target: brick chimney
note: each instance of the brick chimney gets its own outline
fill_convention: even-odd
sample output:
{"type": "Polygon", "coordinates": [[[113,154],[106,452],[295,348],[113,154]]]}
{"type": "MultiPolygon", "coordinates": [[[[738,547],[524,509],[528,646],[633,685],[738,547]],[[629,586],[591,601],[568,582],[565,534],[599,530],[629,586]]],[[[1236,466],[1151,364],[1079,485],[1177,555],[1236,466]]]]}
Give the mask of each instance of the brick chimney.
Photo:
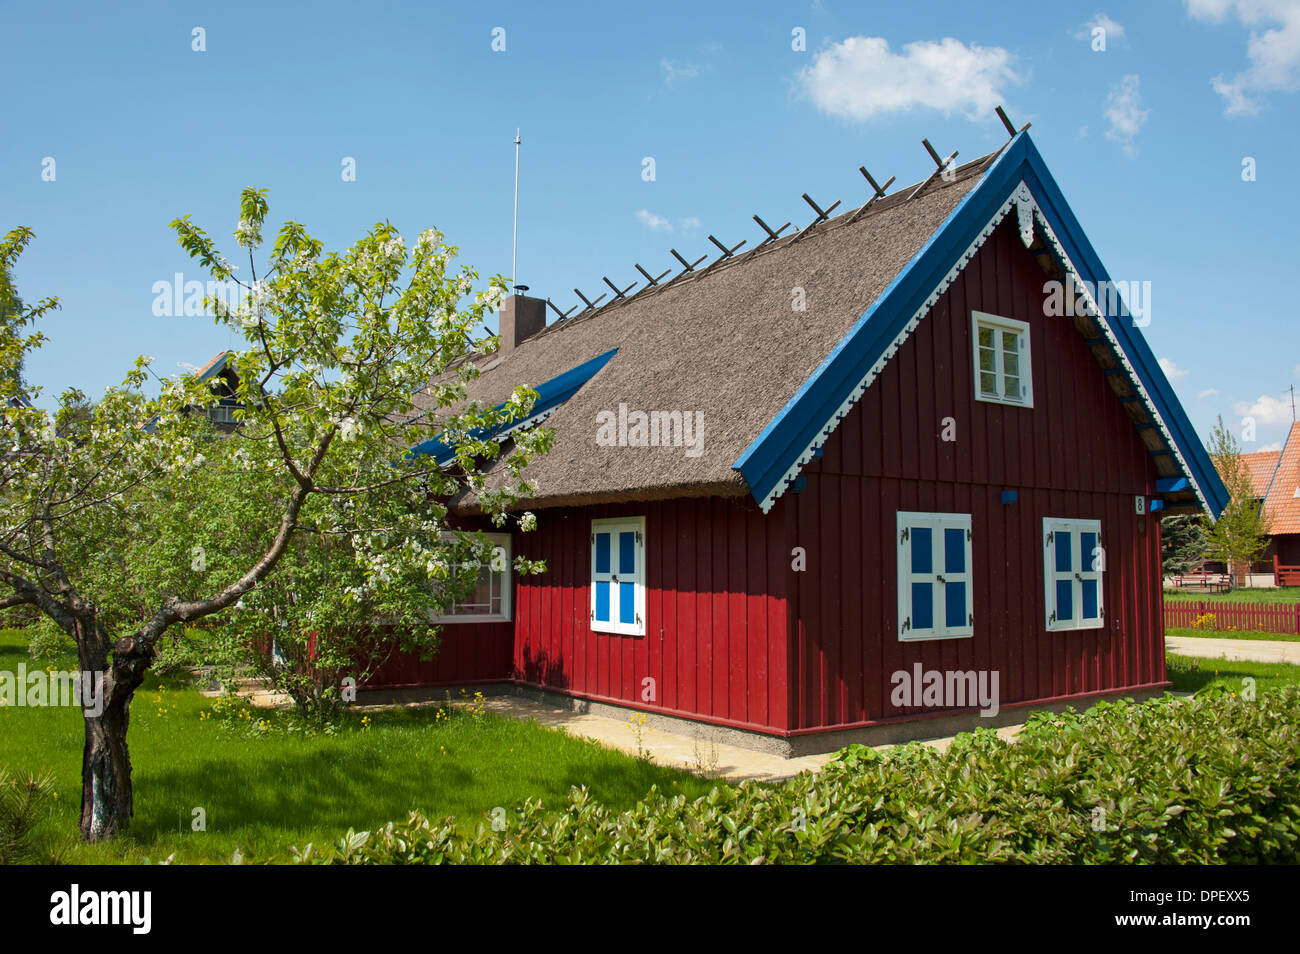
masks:
{"type": "Polygon", "coordinates": [[[525,340],[543,329],[546,324],[546,303],[544,299],[528,297],[520,294],[514,294],[504,299],[499,318],[500,352],[503,356],[509,353],[525,340]]]}

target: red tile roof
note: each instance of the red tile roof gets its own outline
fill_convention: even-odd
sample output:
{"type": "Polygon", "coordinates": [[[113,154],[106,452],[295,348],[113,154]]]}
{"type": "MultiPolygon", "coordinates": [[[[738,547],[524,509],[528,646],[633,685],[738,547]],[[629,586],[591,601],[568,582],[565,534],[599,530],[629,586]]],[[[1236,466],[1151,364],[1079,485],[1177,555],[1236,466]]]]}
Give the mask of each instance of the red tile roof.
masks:
{"type": "Polygon", "coordinates": [[[1293,423],[1268,488],[1264,506],[1265,512],[1271,521],[1270,533],[1274,535],[1281,534],[1300,533],[1300,424],[1293,423]]]}
{"type": "Polygon", "coordinates": [[[1277,450],[1250,453],[1241,455],[1241,459],[1247,465],[1255,497],[1260,498],[1264,497],[1282,452],[1277,450]]]}

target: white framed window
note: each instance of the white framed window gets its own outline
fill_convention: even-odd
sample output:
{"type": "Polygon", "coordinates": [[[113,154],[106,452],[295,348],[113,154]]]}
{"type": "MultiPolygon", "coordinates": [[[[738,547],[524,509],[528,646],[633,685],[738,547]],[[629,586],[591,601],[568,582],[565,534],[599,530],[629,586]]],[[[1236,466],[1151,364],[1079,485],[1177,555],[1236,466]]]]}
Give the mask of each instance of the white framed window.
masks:
{"type": "Polygon", "coordinates": [[[970,514],[897,512],[898,635],[901,642],[973,636],[972,544],[971,519],[970,514]]]}
{"type": "Polygon", "coordinates": [[[645,520],[643,516],[592,520],[591,545],[591,604],[590,617],[592,630],[627,635],[645,635],[645,520]]]}
{"type": "Polygon", "coordinates": [[[977,400],[1027,407],[1033,407],[1032,377],[1029,328],[1027,323],[976,311],[972,311],[972,328],[975,396],[977,400]]]}
{"type": "Polygon", "coordinates": [[[1104,624],[1104,586],[1105,557],[1099,520],[1049,518],[1043,520],[1046,627],[1049,631],[1102,628],[1104,624]]]}
{"type": "Polygon", "coordinates": [[[433,622],[445,623],[510,621],[512,609],[511,538],[509,533],[486,533],[482,535],[493,545],[492,556],[486,564],[477,562],[461,564],[458,570],[466,572],[476,569],[478,574],[471,591],[460,599],[452,601],[441,615],[435,615],[433,622]]]}

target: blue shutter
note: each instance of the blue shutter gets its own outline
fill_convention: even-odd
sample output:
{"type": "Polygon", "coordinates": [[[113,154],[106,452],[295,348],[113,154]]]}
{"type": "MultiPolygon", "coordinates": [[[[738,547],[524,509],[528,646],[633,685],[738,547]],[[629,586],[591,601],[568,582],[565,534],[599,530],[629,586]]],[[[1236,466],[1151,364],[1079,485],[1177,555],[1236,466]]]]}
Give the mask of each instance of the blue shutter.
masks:
{"type": "MultiPolygon", "coordinates": [[[[964,627],[968,624],[967,605],[967,583],[963,581],[953,581],[944,583],[945,601],[945,625],[950,628],[964,627]]],[[[945,528],[944,533],[944,574],[962,574],[966,572],[966,530],[959,528],[945,528]]]]}
{"type": "MultiPolygon", "coordinates": [[[[1081,585],[1080,610],[1081,619],[1096,620],[1100,618],[1099,603],[1099,583],[1098,579],[1084,578],[1081,585]]],[[[1097,567],[1097,557],[1095,553],[1097,546],[1097,534],[1090,532],[1080,532],[1080,567],[1086,571],[1095,571],[1097,567]]]]}
{"type": "MultiPolygon", "coordinates": [[[[934,629],[934,584],[927,582],[913,582],[911,588],[912,630],[934,629]]],[[[914,527],[910,528],[911,554],[911,573],[916,574],[930,574],[934,572],[933,563],[933,532],[930,527],[914,527]]]]}
{"type": "MultiPolygon", "coordinates": [[[[1074,535],[1067,531],[1057,530],[1054,537],[1055,559],[1055,569],[1057,573],[1071,573],[1074,569],[1072,557],[1072,543],[1074,535]]],[[[1067,578],[1055,580],[1056,602],[1056,612],[1058,622],[1074,620],[1073,597],[1073,579],[1067,578]]]]}
{"type": "Polygon", "coordinates": [[[607,532],[596,532],[594,536],[592,584],[593,588],[593,621],[607,623],[611,621],[611,591],[612,583],[609,578],[611,570],[611,534],[607,532]]]}
{"type": "Polygon", "coordinates": [[[633,625],[636,621],[636,592],[637,576],[636,535],[635,531],[628,530],[619,532],[618,567],[619,582],[618,605],[619,623],[633,625]]]}

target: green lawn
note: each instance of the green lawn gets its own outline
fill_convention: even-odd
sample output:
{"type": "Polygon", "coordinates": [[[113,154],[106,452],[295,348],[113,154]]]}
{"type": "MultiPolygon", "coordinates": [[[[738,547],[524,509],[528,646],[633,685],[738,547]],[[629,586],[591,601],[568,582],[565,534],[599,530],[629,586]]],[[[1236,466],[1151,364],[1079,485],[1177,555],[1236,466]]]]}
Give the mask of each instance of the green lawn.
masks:
{"type": "Polygon", "coordinates": [[[1243,680],[1248,677],[1256,679],[1256,692],[1280,688],[1287,685],[1300,684],[1300,666],[1284,663],[1267,663],[1250,661],[1189,657],[1166,653],[1167,676],[1177,691],[1194,692],[1210,685],[1218,685],[1234,692],[1241,692],[1244,686],[1243,680]]]}
{"type": "Polygon", "coordinates": [[[1214,603],[1295,603],[1300,602],[1300,587],[1282,587],[1278,588],[1246,588],[1236,589],[1223,593],[1189,593],[1176,589],[1164,589],[1164,600],[1171,602],[1197,602],[1206,601],[1214,603]]]}
{"type": "MultiPolygon", "coordinates": [[[[180,680],[149,677],[133,701],[130,739],[135,788],[135,817],[130,835],[109,845],[87,846],[73,840],[64,859],[73,863],[158,861],[174,853],[176,862],[222,861],[238,847],[250,860],[287,859],[287,846],[333,841],[350,827],[360,830],[403,818],[414,808],[436,818],[453,816],[472,826],[486,819],[486,813],[536,796],[557,805],[573,785],[586,785],[597,799],[615,808],[632,807],[653,785],[694,798],[719,784],[685,772],[659,767],[532,723],[458,710],[449,714],[433,708],[374,712],[367,727],[354,715],[336,735],[305,735],[288,731],[284,714],[256,711],[249,717],[213,717],[213,701],[180,680]],[[190,830],[195,807],[206,811],[207,830],[190,830]]],[[[51,770],[58,794],[55,812],[47,826],[58,838],[75,834],[79,807],[83,720],[77,708],[0,708],[0,764],[21,773],[51,770]]],[[[27,656],[24,634],[0,630],[0,670],[15,671],[20,662],[31,668],[76,666],[72,656],[36,663],[27,656]]]]}
{"type": "Polygon", "coordinates": [[[1280,634],[1261,631],[1241,630],[1196,629],[1188,627],[1170,627],[1165,630],[1166,636],[1206,638],[1280,641],[1300,641],[1300,635],[1290,634],[1280,634]]]}

